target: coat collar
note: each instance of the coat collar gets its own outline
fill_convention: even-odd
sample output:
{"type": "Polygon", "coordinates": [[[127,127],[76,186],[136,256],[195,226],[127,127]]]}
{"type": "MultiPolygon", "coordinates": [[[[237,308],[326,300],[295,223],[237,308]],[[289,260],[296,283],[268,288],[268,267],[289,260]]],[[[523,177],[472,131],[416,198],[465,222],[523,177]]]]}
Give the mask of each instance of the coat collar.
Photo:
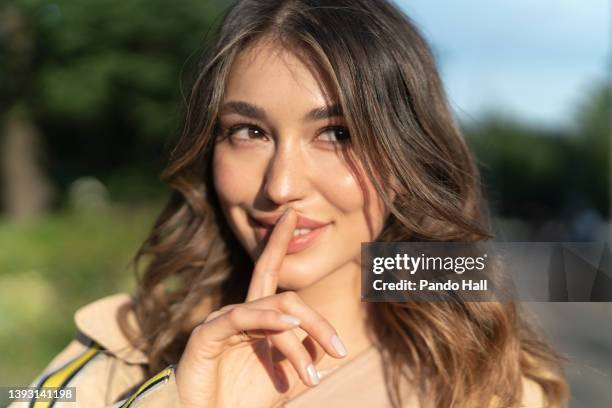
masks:
{"type": "MultiPolygon", "coordinates": [[[[74,320],[77,327],[80,331],[98,343],[110,353],[122,360],[130,364],[148,364],[148,357],[141,351],[132,346],[128,339],[123,333],[119,326],[118,319],[118,314],[121,306],[127,303],[132,303],[132,299],[128,293],[119,293],[99,299],[80,308],[74,313],[74,320]]],[[[129,308],[127,319],[131,326],[137,328],[138,326],[133,310],[129,308]]]]}

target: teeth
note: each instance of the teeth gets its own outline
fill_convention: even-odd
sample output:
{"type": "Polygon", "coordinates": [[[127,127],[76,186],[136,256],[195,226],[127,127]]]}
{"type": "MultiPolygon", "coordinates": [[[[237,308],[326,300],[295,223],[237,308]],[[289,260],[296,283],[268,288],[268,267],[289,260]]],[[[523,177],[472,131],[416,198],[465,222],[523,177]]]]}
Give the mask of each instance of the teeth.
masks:
{"type": "Polygon", "coordinates": [[[298,236],[307,234],[312,231],[312,229],[304,228],[298,228],[293,230],[293,236],[298,236]]]}

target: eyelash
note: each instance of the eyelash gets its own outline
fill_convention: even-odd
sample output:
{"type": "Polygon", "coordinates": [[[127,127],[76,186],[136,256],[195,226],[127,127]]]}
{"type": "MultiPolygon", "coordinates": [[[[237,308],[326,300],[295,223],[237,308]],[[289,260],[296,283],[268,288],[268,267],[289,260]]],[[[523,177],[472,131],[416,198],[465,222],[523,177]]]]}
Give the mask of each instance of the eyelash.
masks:
{"type": "MultiPolygon", "coordinates": [[[[224,137],[230,138],[232,136],[237,132],[244,129],[253,129],[258,131],[262,133],[259,137],[267,137],[263,131],[258,125],[251,123],[240,123],[229,127],[224,128],[224,137]]],[[[349,132],[347,128],[343,126],[327,126],[321,133],[321,134],[325,133],[329,131],[343,131],[346,135],[345,139],[343,139],[336,141],[325,141],[325,143],[340,144],[346,143],[350,141],[350,136],[349,132]]]]}

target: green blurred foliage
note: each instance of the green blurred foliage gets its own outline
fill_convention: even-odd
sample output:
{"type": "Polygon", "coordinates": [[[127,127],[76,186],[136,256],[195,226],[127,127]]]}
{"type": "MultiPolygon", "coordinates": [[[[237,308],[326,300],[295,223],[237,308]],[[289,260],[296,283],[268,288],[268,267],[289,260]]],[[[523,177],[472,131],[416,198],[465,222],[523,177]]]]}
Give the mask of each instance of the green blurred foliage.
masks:
{"type": "Polygon", "coordinates": [[[577,113],[578,129],[578,135],[573,140],[571,150],[575,155],[575,165],[571,166],[574,171],[574,184],[580,187],[576,189],[586,197],[592,197],[595,208],[602,210],[602,214],[610,217],[610,210],[612,166],[612,150],[610,146],[612,135],[612,85],[609,81],[607,84],[593,86],[591,92],[587,94],[577,113]]]}
{"type": "Polygon", "coordinates": [[[12,352],[0,359],[0,384],[26,384],[75,336],[74,311],[85,304],[112,293],[131,290],[134,284],[133,271],[126,267],[152,224],[166,190],[158,180],[166,146],[177,132],[179,114],[183,103],[183,81],[188,85],[201,52],[207,45],[209,31],[213,29],[228,1],[106,0],[74,1],[15,0],[0,7],[0,126],[5,113],[17,106],[39,131],[46,154],[43,166],[59,192],[54,212],[25,224],[14,224],[0,218],[0,346],[12,352]],[[74,209],[69,192],[73,181],[90,175],[102,181],[110,192],[111,206],[104,211],[104,206],[93,212],[74,209]]]}
{"type": "MultiPolygon", "coordinates": [[[[62,0],[51,3],[43,0],[17,0],[9,6],[0,7],[4,17],[18,27],[0,40],[0,104],[9,107],[16,104],[24,105],[33,121],[43,134],[48,155],[47,171],[63,192],[74,179],[84,174],[97,177],[103,181],[119,179],[124,172],[136,169],[149,177],[146,182],[156,189],[161,189],[156,178],[164,164],[161,160],[165,147],[177,130],[182,98],[182,79],[190,79],[201,52],[207,44],[207,34],[217,21],[228,2],[185,0],[174,2],[163,0],[96,0],[86,1],[62,0]]],[[[141,199],[140,195],[121,189],[115,193],[113,183],[108,183],[114,198],[141,199]]]]}
{"type": "Polygon", "coordinates": [[[530,221],[545,219],[570,217],[575,211],[587,208],[596,209],[602,217],[609,217],[610,205],[610,115],[611,109],[610,96],[612,92],[608,83],[598,84],[585,94],[584,102],[577,108],[575,129],[548,129],[536,127],[513,119],[494,114],[479,119],[463,126],[468,142],[475,153],[483,178],[484,189],[497,215],[523,218],[530,221]]]}
{"type": "Polygon", "coordinates": [[[123,205],[114,205],[105,211],[87,212],[66,210],[23,224],[0,223],[0,289],[0,348],[12,351],[4,354],[0,361],[0,384],[28,384],[42,369],[77,333],[72,316],[78,308],[98,298],[119,292],[130,291],[134,284],[134,269],[129,267],[129,263],[136,250],[145,238],[160,206],[151,204],[145,206],[131,207],[123,205]]]}

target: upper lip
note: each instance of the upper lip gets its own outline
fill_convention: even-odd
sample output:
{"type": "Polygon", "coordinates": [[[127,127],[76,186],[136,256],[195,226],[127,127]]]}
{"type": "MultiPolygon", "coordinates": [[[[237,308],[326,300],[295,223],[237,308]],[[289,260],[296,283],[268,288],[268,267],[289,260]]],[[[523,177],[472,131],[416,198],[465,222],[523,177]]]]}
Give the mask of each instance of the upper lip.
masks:
{"type": "MultiPolygon", "coordinates": [[[[331,223],[332,222],[322,222],[314,220],[298,214],[298,219],[295,228],[302,228],[313,229],[322,227],[331,223]]],[[[282,213],[278,214],[261,216],[251,216],[254,220],[260,224],[265,227],[273,227],[278,221],[278,220],[282,215],[282,213]]]]}

